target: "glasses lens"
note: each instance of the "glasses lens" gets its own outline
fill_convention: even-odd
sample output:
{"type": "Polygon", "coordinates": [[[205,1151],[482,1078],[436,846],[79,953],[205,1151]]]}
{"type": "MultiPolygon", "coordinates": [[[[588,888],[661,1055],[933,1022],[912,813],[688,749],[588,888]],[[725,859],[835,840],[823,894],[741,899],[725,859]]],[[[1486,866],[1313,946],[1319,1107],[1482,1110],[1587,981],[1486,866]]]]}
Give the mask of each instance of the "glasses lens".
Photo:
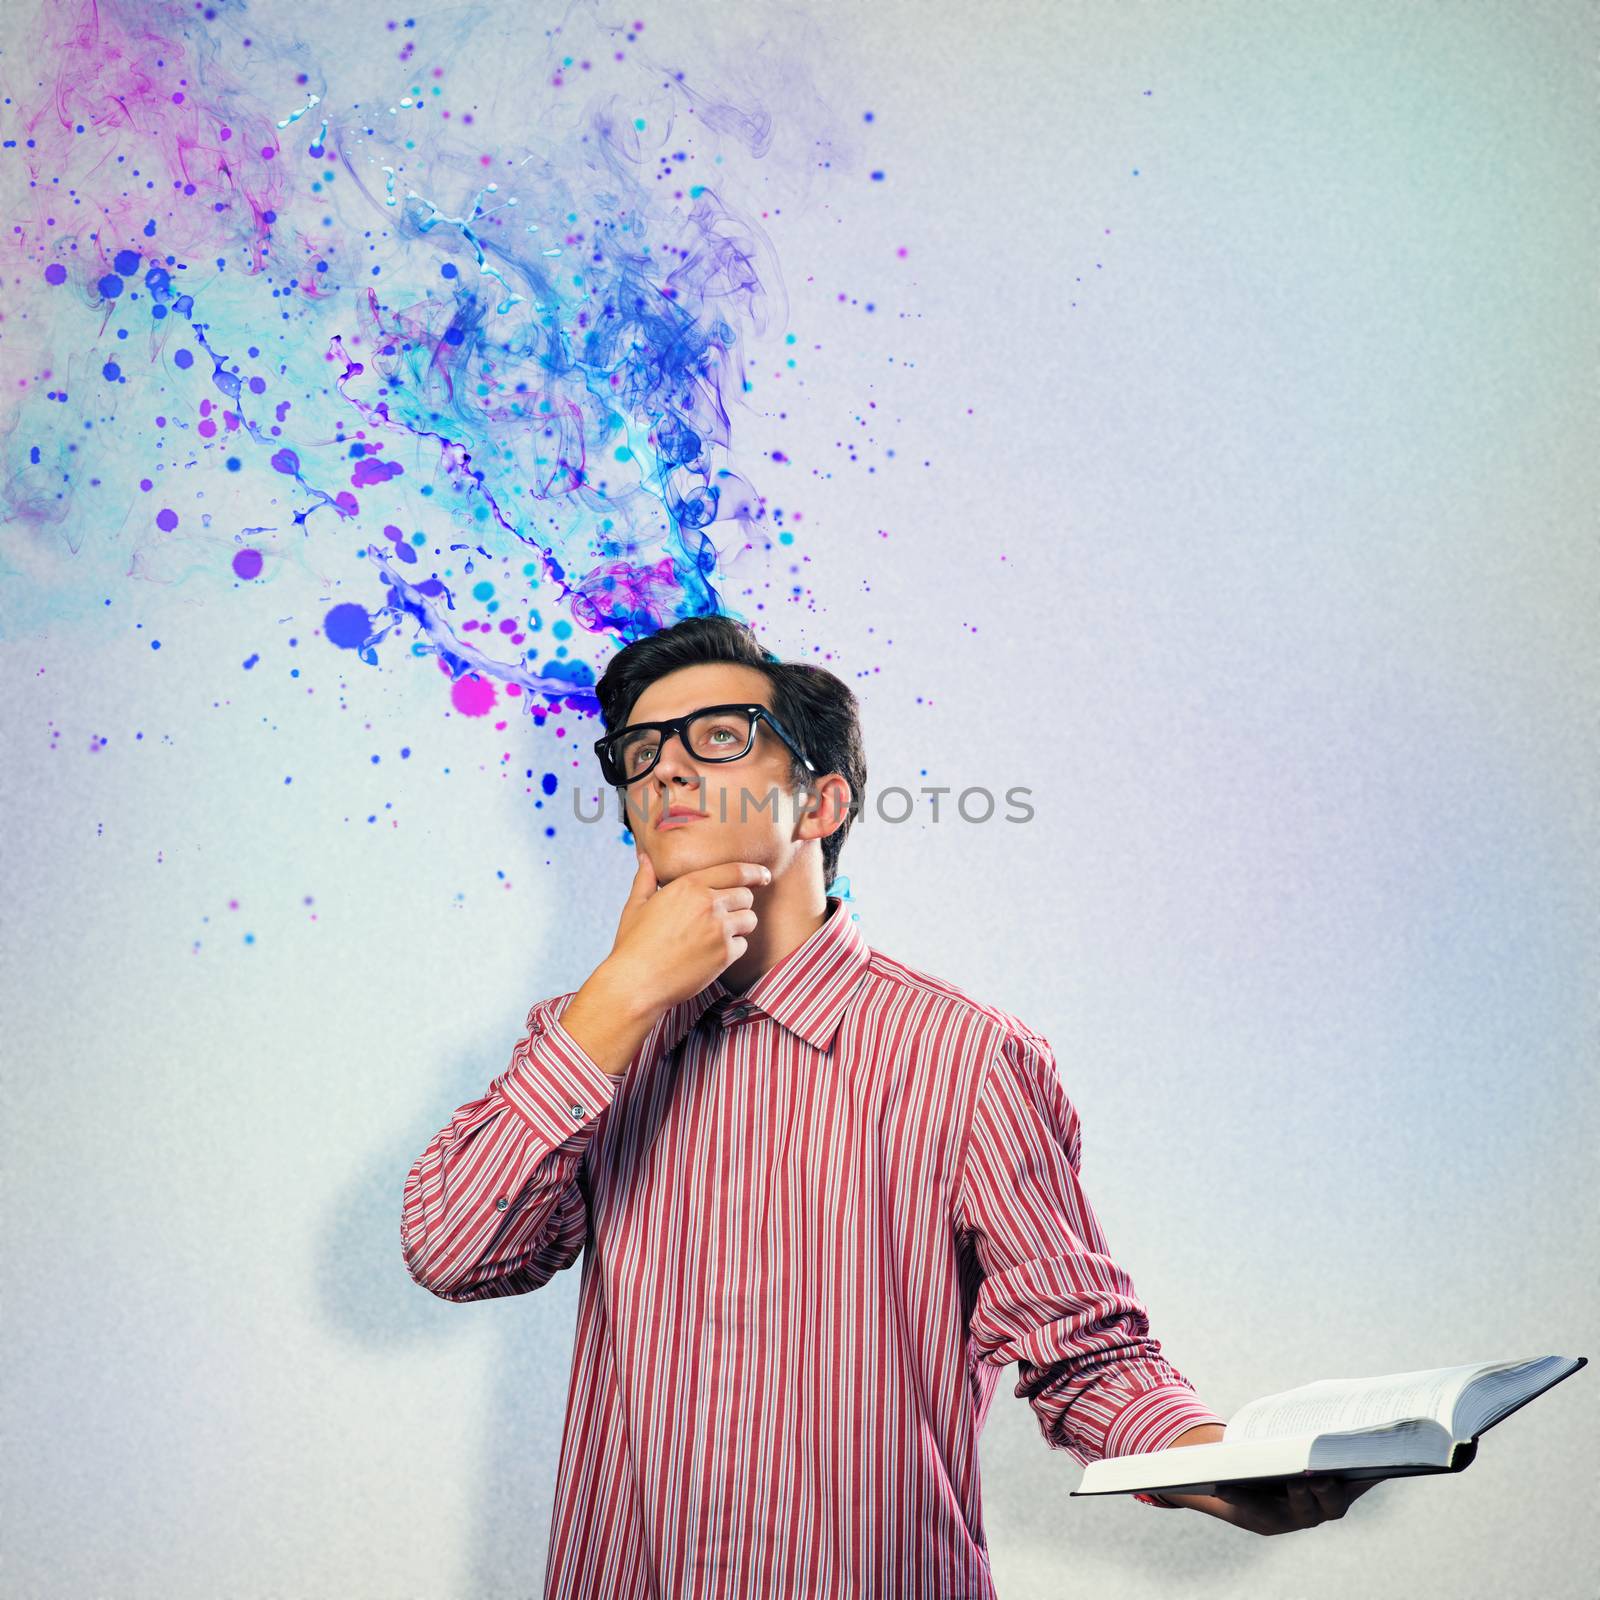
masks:
{"type": "MultiPolygon", "coordinates": [[[[750,747],[752,716],[747,712],[735,710],[702,713],[691,719],[687,729],[687,745],[693,757],[712,761],[732,759],[744,753],[750,747]]],[[[618,781],[630,782],[648,772],[656,762],[660,746],[660,730],[646,728],[634,731],[625,730],[612,738],[606,748],[618,781]]]]}
{"type": "Polygon", "coordinates": [[[613,766],[624,781],[628,781],[648,770],[654,763],[659,743],[659,731],[651,729],[634,732],[625,731],[611,740],[608,748],[613,766]]]}
{"type": "Polygon", "coordinates": [[[689,747],[694,756],[708,760],[729,759],[743,754],[751,742],[751,714],[741,710],[725,710],[700,714],[691,720],[688,730],[689,747]]]}

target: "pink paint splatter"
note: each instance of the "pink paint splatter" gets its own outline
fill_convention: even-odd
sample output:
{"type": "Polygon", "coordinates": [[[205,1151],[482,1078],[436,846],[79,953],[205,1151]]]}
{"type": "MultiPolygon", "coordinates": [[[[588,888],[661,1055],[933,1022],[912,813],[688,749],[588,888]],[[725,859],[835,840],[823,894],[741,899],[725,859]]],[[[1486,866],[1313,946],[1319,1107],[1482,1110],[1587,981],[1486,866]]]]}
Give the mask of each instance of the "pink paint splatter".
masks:
{"type": "Polygon", "coordinates": [[[454,682],[451,689],[451,698],[454,708],[462,715],[479,718],[489,713],[494,707],[496,698],[493,682],[473,674],[467,674],[454,682]]]}

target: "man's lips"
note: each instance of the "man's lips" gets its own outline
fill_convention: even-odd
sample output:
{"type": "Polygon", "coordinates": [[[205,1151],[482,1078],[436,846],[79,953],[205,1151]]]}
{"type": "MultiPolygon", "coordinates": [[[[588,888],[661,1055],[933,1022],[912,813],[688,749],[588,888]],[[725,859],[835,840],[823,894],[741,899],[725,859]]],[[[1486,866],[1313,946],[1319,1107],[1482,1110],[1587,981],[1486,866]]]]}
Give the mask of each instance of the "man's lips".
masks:
{"type": "Polygon", "coordinates": [[[696,809],[687,807],[677,806],[670,809],[656,824],[657,831],[698,820],[703,818],[704,814],[696,809]]]}

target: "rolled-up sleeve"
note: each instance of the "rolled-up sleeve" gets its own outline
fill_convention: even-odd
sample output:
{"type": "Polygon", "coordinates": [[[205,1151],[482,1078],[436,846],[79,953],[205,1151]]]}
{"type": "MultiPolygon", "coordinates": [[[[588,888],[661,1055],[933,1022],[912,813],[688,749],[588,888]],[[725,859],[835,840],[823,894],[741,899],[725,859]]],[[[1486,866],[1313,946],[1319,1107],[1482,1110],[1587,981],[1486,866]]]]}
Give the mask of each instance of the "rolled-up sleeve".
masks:
{"type": "MultiPolygon", "coordinates": [[[[1161,1449],[1191,1427],[1224,1420],[1200,1400],[1189,1380],[1164,1357],[1129,1274],[1115,1261],[1080,1181],[1081,1127],[1047,1042],[1037,1035],[1008,1030],[988,1066],[976,1101],[958,1185],[955,1218],[962,1249],[971,1253],[979,1283],[969,1325],[973,1355],[998,1367],[1018,1363],[1017,1397],[1027,1399],[1051,1448],[1065,1449],[1081,1462],[1161,1449]]],[[[1134,1498],[1171,1510],[1165,1500],[1142,1494],[1134,1498]]]]}
{"type": "Polygon", "coordinates": [[[525,1293],[538,1288],[576,1259],[587,1236],[588,1206],[579,1174],[585,1153],[602,1116],[617,1092],[618,1081],[599,1067],[565,1029],[560,1019],[571,994],[534,1005],[508,1066],[481,1097],[458,1108],[413,1163],[404,1186],[401,1222],[402,1255],[413,1280],[444,1300],[465,1301],[525,1293]]]}

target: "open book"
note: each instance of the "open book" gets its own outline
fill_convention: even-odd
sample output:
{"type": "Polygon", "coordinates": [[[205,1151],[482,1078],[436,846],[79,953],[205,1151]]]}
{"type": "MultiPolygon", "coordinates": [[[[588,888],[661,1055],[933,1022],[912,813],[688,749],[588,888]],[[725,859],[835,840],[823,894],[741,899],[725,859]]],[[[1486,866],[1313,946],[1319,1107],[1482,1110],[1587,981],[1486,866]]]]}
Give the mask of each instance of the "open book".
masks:
{"type": "Polygon", "coordinates": [[[1073,1495],[1146,1492],[1215,1493],[1218,1485],[1302,1476],[1372,1479],[1463,1470],[1475,1456],[1479,1436],[1518,1408],[1588,1363],[1586,1357],[1549,1356],[1521,1361],[1488,1362],[1357,1379],[1324,1379],[1249,1402],[1228,1421],[1221,1441],[1091,1461],[1073,1495]]]}

